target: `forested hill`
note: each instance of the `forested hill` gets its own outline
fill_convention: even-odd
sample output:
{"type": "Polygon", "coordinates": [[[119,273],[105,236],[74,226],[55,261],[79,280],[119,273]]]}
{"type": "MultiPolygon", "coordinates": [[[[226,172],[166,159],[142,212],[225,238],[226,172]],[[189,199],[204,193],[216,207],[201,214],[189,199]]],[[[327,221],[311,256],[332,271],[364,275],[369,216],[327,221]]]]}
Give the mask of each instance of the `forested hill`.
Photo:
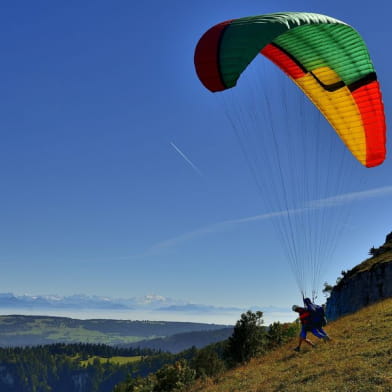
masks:
{"type": "Polygon", "coordinates": [[[199,331],[183,333],[161,338],[146,340],[128,345],[130,347],[146,349],[161,350],[173,353],[178,353],[191,347],[201,348],[209,344],[225,340],[229,338],[233,331],[233,327],[222,328],[222,329],[203,331],[199,331]]]}
{"type": "MultiPolygon", "coordinates": [[[[83,320],[61,317],[9,315],[11,316],[0,316],[0,347],[35,345],[42,344],[49,344],[61,342],[70,343],[83,342],[115,345],[138,342],[143,340],[168,337],[177,334],[204,331],[211,331],[223,329],[224,325],[185,322],[145,321],[113,320],[98,319],[83,320]]],[[[191,347],[194,343],[190,340],[187,347],[191,347]]]]}
{"type": "MultiPolygon", "coordinates": [[[[173,362],[180,358],[171,354],[165,353],[155,353],[148,350],[128,349],[102,345],[80,344],[55,344],[42,346],[7,348],[0,348],[0,392],[111,392],[116,384],[126,379],[127,375],[140,376],[145,376],[152,372],[156,371],[165,364],[173,362]]],[[[192,351],[182,353],[182,357],[192,355],[192,351]]]]}

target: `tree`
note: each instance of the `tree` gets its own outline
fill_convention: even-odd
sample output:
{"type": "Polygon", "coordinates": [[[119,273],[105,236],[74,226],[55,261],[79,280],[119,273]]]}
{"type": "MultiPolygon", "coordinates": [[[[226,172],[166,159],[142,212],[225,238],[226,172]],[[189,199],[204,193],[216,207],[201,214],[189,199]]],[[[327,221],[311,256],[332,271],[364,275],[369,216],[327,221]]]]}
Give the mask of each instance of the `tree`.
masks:
{"type": "Polygon", "coordinates": [[[262,326],[263,322],[262,318],[263,314],[260,310],[254,313],[250,310],[241,315],[241,319],[238,320],[234,328],[233,334],[229,339],[229,341],[227,353],[230,360],[235,363],[241,363],[246,362],[265,351],[266,335],[265,328],[262,326]]]}
{"type": "Polygon", "coordinates": [[[187,361],[182,359],[171,365],[166,365],[155,374],[156,378],[156,384],[153,390],[155,392],[180,392],[185,391],[186,387],[193,383],[195,379],[195,370],[190,368],[187,361]]]}
{"type": "Polygon", "coordinates": [[[326,282],[324,282],[324,287],[322,291],[327,298],[328,296],[331,295],[331,291],[332,292],[334,287],[326,282]]]}
{"type": "Polygon", "coordinates": [[[214,351],[211,347],[207,347],[198,351],[191,363],[192,368],[195,369],[197,378],[202,377],[208,377],[217,376],[225,370],[225,364],[219,357],[216,351],[214,351]]]}

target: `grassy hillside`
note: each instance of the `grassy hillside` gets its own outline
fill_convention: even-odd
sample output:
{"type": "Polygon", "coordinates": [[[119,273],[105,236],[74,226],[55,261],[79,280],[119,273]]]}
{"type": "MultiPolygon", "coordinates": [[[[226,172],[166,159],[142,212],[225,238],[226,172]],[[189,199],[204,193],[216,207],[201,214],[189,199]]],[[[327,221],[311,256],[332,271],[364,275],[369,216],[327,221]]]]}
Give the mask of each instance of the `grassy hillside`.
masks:
{"type": "MultiPolygon", "coordinates": [[[[329,344],[319,341],[316,348],[303,347],[301,353],[293,352],[297,339],[280,348],[252,361],[248,364],[226,373],[217,380],[208,380],[191,388],[191,392],[288,392],[292,391],[305,392],[349,392],[392,391],[392,299],[388,299],[363,309],[356,313],[342,318],[328,325],[326,329],[333,339],[329,344]]],[[[316,342],[316,337],[310,338],[316,342]]]]}

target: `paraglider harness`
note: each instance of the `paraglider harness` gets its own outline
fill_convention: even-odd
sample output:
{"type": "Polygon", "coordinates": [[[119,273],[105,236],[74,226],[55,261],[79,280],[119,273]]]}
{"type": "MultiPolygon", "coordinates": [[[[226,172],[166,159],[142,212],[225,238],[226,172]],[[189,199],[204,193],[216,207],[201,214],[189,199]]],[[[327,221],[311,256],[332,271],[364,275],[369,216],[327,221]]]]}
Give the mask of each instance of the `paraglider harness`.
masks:
{"type": "Polygon", "coordinates": [[[310,324],[317,328],[323,327],[327,324],[327,320],[325,316],[324,308],[322,306],[312,303],[310,299],[309,298],[305,298],[303,299],[305,307],[310,313],[310,324]]]}

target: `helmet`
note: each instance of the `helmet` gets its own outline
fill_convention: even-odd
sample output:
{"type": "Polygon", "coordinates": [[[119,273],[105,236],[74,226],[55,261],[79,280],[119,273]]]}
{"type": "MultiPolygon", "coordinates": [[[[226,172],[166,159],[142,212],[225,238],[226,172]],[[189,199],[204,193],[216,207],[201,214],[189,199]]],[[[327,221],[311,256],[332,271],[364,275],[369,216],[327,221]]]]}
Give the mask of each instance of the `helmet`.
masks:
{"type": "Polygon", "coordinates": [[[297,305],[293,305],[292,308],[293,311],[296,311],[298,307],[297,305]]]}

